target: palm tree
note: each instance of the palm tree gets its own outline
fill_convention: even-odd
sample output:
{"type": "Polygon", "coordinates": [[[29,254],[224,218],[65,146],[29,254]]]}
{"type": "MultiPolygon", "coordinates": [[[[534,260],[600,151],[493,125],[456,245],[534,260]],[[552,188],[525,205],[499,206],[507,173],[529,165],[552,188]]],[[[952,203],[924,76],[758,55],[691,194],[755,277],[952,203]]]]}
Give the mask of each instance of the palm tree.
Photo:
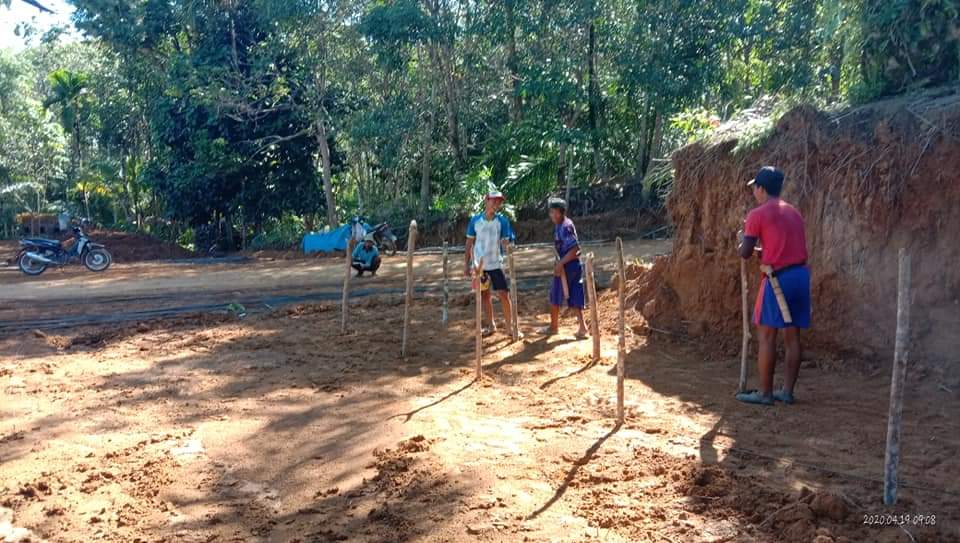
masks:
{"type": "MultiPolygon", "coordinates": [[[[60,122],[66,132],[70,133],[73,140],[73,155],[71,159],[71,175],[72,181],[76,182],[82,173],[81,120],[81,112],[84,100],[88,77],[84,74],[60,68],[49,75],[50,94],[43,103],[45,110],[55,105],[60,107],[60,122]]],[[[82,187],[86,217],[90,218],[89,199],[89,193],[84,183],[82,187]]]]}

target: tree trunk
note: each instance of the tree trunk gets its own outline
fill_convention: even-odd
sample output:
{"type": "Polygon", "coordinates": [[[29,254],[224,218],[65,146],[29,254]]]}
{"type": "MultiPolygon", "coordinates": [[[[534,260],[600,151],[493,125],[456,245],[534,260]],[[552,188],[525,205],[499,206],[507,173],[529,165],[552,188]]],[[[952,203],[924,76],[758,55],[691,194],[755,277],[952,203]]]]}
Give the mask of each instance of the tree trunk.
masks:
{"type": "MultiPolygon", "coordinates": [[[[455,158],[458,168],[462,169],[466,163],[465,155],[461,144],[454,71],[451,59],[452,55],[449,44],[431,41],[429,45],[429,53],[433,62],[436,76],[441,80],[447,124],[447,137],[455,158]]],[[[440,25],[440,7],[438,2],[431,2],[430,7],[431,14],[436,24],[440,25]]]]}
{"type": "Polygon", "coordinates": [[[522,100],[519,89],[520,83],[520,78],[518,70],[516,39],[515,4],[516,0],[509,0],[505,2],[507,21],[508,40],[507,43],[507,66],[509,73],[510,83],[509,87],[512,93],[510,118],[512,122],[518,122],[522,116],[522,100]]]}
{"type": "Polygon", "coordinates": [[[596,60],[596,35],[593,5],[591,5],[590,20],[588,30],[588,76],[589,80],[588,91],[588,120],[592,145],[594,173],[597,177],[603,176],[600,148],[601,144],[598,126],[599,86],[597,81],[596,60]]]}
{"type": "Polygon", "coordinates": [[[841,76],[844,52],[844,44],[843,40],[839,40],[837,44],[831,49],[830,60],[830,68],[831,92],[832,96],[837,97],[840,95],[841,76]]]}
{"type": "Polygon", "coordinates": [[[651,158],[659,158],[661,157],[663,134],[662,128],[663,120],[662,114],[659,111],[655,116],[653,136],[651,142],[651,158]]]}
{"type": "Polygon", "coordinates": [[[447,63],[441,61],[440,68],[444,78],[445,102],[447,117],[447,128],[448,136],[458,167],[463,168],[466,162],[461,140],[458,113],[455,84],[453,79],[452,66],[449,66],[449,58],[447,63]]]}
{"type": "Polygon", "coordinates": [[[567,144],[564,142],[559,144],[558,155],[557,181],[557,185],[560,189],[567,185],[567,171],[566,166],[567,144]]]}
{"type": "Polygon", "coordinates": [[[427,128],[424,132],[422,138],[421,176],[420,189],[420,207],[421,211],[426,211],[430,208],[431,200],[430,184],[432,161],[432,146],[431,135],[433,131],[433,114],[431,113],[427,128]]]}
{"type": "Polygon", "coordinates": [[[320,167],[322,174],[323,187],[325,196],[327,221],[331,229],[335,229],[339,224],[334,194],[332,184],[332,177],[330,151],[327,139],[327,129],[324,121],[321,119],[316,122],[317,129],[316,133],[317,141],[320,152],[320,167]]]}
{"type": "MultiPolygon", "coordinates": [[[[74,174],[75,182],[80,181],[82,174],[82,158],[80,137],[81,137],[80,131],[79,116],[74,123],[74,141],[76,161],[76,168],[74,174]]],[[[83,196],[85,211],[85,218],[90,221],[91,217],[89,203],[89,193],[88,188],[85,182],[81,182],[81,187],[83,196]]]]}

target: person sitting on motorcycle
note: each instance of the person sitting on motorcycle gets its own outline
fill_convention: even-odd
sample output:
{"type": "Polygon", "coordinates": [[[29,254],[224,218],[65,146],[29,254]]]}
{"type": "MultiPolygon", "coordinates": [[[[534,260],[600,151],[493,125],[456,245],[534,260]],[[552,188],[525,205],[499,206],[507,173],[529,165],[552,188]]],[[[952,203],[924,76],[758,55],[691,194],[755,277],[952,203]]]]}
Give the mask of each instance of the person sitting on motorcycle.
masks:
{"type": "Polygon", "coordinates": [[[356,245],[352,255],[352,267],[357,270],[357,277],[362,277],[365,271],[370,271],[374,277],[381,263],[381,258],[379,255],[379,251],[375,244],[373,235],[366,235],[361,244],[356,245]]]}

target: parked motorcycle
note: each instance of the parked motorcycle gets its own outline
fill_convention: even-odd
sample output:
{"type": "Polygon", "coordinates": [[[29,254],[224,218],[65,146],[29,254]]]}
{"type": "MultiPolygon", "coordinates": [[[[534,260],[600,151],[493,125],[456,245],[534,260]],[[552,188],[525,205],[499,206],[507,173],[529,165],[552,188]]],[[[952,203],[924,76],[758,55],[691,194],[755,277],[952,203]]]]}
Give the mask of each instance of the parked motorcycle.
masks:
{"type": "Polygon", "coordinates": [[[33,276],[40,275],[51,265],[62,267],[68,264],[71,260],[79,258],[87,269],[96,272],[101,272],[107,269],[112,263],[112,256],[102,244],[92,243],[80,227],[73,227],[75,243],[67,249],[60,241],[44,239],[26,239],[20,240],[21,249],[17,256],[18,268],[25,274],[33,276]]]}
{"type": "Polygon", "coordinates": [[[384,222],[373,227],[372,234],[379,251],[393,257],[397,252],[397,237],[393,232],[388,223],[384,222]]]}

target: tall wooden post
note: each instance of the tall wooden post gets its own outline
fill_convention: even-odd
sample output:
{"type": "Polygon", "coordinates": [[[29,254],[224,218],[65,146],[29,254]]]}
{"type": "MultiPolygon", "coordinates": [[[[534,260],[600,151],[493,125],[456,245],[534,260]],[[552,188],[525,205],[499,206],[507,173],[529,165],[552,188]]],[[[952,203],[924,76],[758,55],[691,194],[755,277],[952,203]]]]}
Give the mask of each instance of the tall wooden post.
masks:
{"type": "Polygon", "coordinates": [[[476,308],[475,313],[475,332],[476,336],[475,345],[475,354],[476,376],[478,380],[482,378],[482,358],[483,350],[482,327],[482,290],[483,258],[480,258],[478,263],[474,270],[474,280],[476,308]]]}
{"type": "Polygon", "coordinates": [[[345,265],[345,274],[342,292],[341,311],[341,333],[346,333],[348,322],[350,281],[352,269],[352,251],[355,243],[352,238],[348,238],[346,246],[345,265]]]}
{"type": "Polygon", "coordinates": [[[624,423],[624,376],[625,372],[624,368],[626,351],[625,338],[625,284],[626,280],[622,238],[618,237],[616,239],[618,274],[619,327],[619,333],[617,367],[617,416],[618,424],[624,423]]]}
{"type": "Polygon", "coordinates": [[[408,236],[407,251],[406,282],[406,289],[402,341],[401,356],[405,358],[407,354],[408,336],[408,331],[413,294],[414,279],[413,270],[414,255],[418,231],[416,222],[414,219],[410,224],[408,236]]]}
{"type": "Polygon", "coordinates": [[[442,324],[445,328],[448,327],[449,317],[449,266],[448,241],[443,241],[442,264],[443,275],[442,286],[442,324]]]}
{"type": "Polygon", "coordinates": [[[600,332],[598,310],[598,303],[594,272],[594,254],[591,253],[586,256],[586,266],[587,294],[590,307],[591,331],[593,346],[592,360],[595,364],[599,362],[601,355],[600,332]]]}
{"type": "Polygon", "coordinates": [[[900,451],[901,425],[903,393],[909,345],[910,290],[911,274],[911,259],[904,249],[899,250],[899,267],[897,317],[897,324],[895,340],[895,353],[890,393],[890,400],[884,471],[884,504],[890,506],[896,503],[898,486],[897,473],[900,451]]]}
{"type": "Polygon", "coordinates": [[[507,249],[510,280],[511,319],[511,334],[513,341],[519,341],[518,309],[518,290],[519,286],[516,280],[515,262],[513,245],[509,244],[507,249]]]}
{"type": "Polygon", "coordinates": [[[747,260],[740,258],[740,265],[741,294],[742,310],[742,337],[740,373],[738,387],[738,392],[745,392],[747,380],[747,365],[750,334],[750,326],[748,297],[747,266],[747,260]]]}

